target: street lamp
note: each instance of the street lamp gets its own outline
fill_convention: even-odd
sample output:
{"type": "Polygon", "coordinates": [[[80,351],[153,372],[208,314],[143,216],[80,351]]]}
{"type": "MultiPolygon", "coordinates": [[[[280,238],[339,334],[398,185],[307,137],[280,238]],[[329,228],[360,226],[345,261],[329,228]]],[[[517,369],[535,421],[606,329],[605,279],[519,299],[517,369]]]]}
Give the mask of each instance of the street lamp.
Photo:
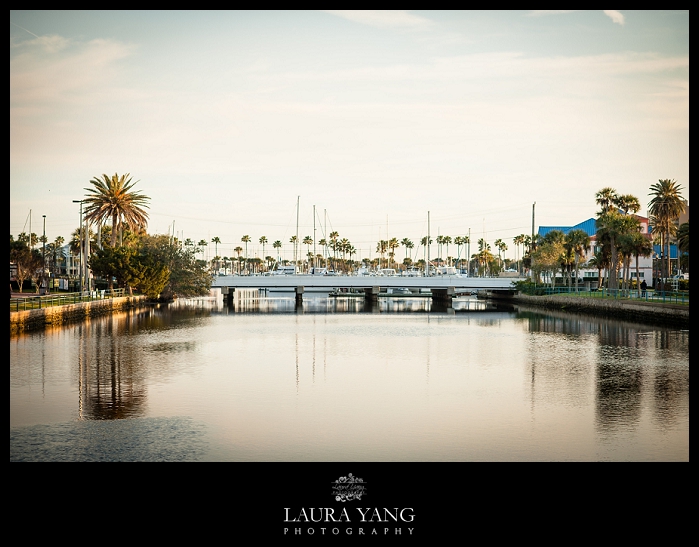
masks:
{"type": "Polygon", "coordinates": [[[82,205],[82,200],[73,200],[73,203],[80,203],[80,209],[79,232],[79,240],[80,244],[79,246],[80,260],[79,258],[80,270],[79,276],[80,282],[80,292],[83,293],[83,228],[82,224],[83,220],[82,205]]]}
{"type": "Polygon", "coordinates": [[[43,226],[42,247],[43,269],[42,278],[46,284],[48,289],[48,283],[46,280],[46,256],[45,252],[46,234],[45,228],[46,220],[46,215],[42,215],[43,219],[43,226]]]}

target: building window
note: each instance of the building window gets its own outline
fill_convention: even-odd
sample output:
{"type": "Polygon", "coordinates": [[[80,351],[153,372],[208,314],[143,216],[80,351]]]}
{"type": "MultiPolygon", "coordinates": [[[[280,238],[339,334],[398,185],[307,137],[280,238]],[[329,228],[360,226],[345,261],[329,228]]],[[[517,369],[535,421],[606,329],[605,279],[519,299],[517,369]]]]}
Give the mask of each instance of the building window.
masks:
{"type": "MultiPolygon", "coordinates": [[[[644,278],[644,272],[639,272],[639,278],[644,278]]],[[[634,278],[636,277],[636,272],[631,272],[631,277],[634,278]]]]}

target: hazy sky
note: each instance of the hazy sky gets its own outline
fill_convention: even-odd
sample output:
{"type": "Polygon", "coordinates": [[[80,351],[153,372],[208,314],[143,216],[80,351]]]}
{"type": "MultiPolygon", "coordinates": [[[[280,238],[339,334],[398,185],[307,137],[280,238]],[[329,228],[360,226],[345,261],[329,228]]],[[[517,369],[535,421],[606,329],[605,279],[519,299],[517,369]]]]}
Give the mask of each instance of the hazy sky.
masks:
{"type": "Polygon", "coordinates": [[[102,174],[131,173],[140,191],[151,197],[149,233],[169,233],[194,240],[220,238],[219,255],[232,256],[243,235],[251,235],[250,256],[263,234],[270,242],[280,239],[290,253],[289,238],[296,233],[296,205],[299,198],[299,236],[314,235],[313,205],[316,209],[315,240],[334,230],[360,250],[356,259],[374,255],[378,239],[409,237],[417,244],[427,233],[428,211],[431,235],[471,235],[471,241],[504,239],[514,259],[513,236],[531,232],[534,201],[536,225],[573,225],[596,215],[595,193],[606,185],[639,198],[645,216],[650,186],[662,178],[676,179],[689,200],[689,11],[546,11],[284,12],[10,11],[10,234],[30,230],[41,236],[45,214],[47,238],[68,237],[78,224],[79,204],[91,179],[102,174]]]}

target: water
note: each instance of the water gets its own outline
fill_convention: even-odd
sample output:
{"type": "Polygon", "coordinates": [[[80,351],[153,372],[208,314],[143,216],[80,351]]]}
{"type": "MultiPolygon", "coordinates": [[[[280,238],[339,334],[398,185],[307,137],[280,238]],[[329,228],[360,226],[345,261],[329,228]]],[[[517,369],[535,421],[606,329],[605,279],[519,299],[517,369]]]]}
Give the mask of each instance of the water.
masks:
{"type": "Polygon", "coordinates": [[[230,310],[217,299],[201,299],[121,313],[80,324],[10,338],[10,461],[685,461],[689,461],[689,331],[522,308],[498,308],[472,298],[455,300],[453,309],[434,307],[427,298],[387,299],[372,307],[361,299],[305,294],[302,309],[287,295],[274,295],[230,310]]]}

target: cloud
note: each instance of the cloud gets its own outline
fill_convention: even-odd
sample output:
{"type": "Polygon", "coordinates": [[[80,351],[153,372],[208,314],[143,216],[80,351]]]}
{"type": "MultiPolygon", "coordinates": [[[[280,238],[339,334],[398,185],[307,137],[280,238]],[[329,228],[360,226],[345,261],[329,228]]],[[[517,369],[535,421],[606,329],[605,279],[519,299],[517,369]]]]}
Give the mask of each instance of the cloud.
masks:
{"type": "Polygon", "coordinates": [[[355,22],[381,28],[417,28],[429,26],[433,23],[430,20],[414,15],[404,10],[323,10],[327,13],[341,17],[349,20],[355,22]]]}
{"type": "Polygon", "coordinates": [[[99,39],[83,43],[72,42],[59,36],[46,36],[23,42],[16,47],[10,61],[10,90],[11,108],[39,104],[58,108],[67,102],[84,104],[90,98],[101,97],[104,102],[114,98],[119,94],[113,87],[120,74],[117,70],[118,62],[131,55],[135,48],[131,45],[109,40],[99,39]]]}
{"type": "Polygon", "coordinates": [[[621,24],[619,25],[624,25],[625,21],[624,15],[622,14],[617,10],[603,10],[604,14],[610,17],[614,23],[621,24]]]}

